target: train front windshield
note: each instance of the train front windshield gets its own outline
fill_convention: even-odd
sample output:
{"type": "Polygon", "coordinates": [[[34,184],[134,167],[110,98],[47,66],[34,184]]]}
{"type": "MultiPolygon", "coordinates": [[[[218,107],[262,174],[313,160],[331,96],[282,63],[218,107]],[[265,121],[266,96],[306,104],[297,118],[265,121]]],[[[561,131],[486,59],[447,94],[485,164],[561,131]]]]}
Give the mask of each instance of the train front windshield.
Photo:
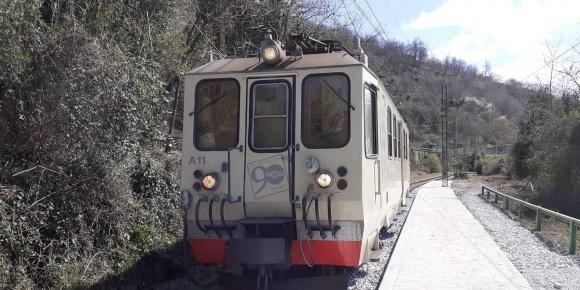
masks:
{"type": "Polygon", "coordinates": [[[237,145],[239,133],[239,118],[240,88],[238,82],[234,79],[220,79],[216,80],[204,80],[199,83],[196,89],[194,116],[195,146],[201,150],[226,150],[237,145]]]}
{"type": "Polygon", "coordinates": [[[350,138],[350,84],[347,76],[343,74],[324,74],[322,75],[311,75],[306,77],[303,82],[302,111],[302,141],[305,146],[309,148],[339,148],[345,146],[348,142],[350,138]]]}

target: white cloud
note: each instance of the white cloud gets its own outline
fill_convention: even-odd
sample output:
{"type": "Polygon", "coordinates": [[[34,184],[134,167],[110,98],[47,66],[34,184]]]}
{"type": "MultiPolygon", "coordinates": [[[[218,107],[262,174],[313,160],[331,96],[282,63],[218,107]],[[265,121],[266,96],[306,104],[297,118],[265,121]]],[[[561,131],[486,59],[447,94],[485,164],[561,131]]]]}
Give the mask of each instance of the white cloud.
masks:
{"type": "MultiPolygon", "coordinates": [[[[544,57],[547,52],[545,42],[560,42],[557,52],[561,53],[580,40],[580,0],[552,0],[548,1],[532,0],[511,1],[507,0],[447,0],[432,11],[422,11],[419,16],[408,24],[409,28],[428,32],[437,29],[454,29],[459,31],[441,45],[433,48],[434,55],[438,57],[444,57],[448,55],[456,56],[481,67],[486,59],[491,62],[493,72],[505,78],[522,79],[544,64],[544,57]]],[[[545,80],[547,74],[544,70],[539,72],[540,77],[545,80]]],[[[568,54],[580,55],[580,45],[576,51],[568,54]]],[[[534,81],[535,77],[531,77],[526,81],[534,81]]]]}

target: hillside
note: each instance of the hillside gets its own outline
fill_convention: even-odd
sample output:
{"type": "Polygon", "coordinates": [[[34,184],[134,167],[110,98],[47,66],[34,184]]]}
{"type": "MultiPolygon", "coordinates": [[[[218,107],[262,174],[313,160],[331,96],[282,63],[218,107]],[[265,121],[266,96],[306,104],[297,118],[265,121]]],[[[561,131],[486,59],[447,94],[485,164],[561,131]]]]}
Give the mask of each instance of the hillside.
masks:
{"type": "Polygon", "coordinates": [[[412,124],[411,135],[413,144],[417,147],[440,143],[440,117],[442,84],[447,84],[450,110],[449,121],[457,123],[458,147],[473,147],[475,140],[479,137],[480,146],[490,144],[510,144],[514,142],[517,120],[523,113],[525,104],[529,101],[531,93],[524,85],[513,80],[504,83],[490,72],[479,71],[475,66],[458,59],[451,57],[441,60],[428,56],[428,48],[419,40],[415,40],[411,43],[406,44],[394,41],[385,43],[374,41],[366,46],[371,58],[370,65],[383,79],[391,93],[408,120],[412,124]]]}

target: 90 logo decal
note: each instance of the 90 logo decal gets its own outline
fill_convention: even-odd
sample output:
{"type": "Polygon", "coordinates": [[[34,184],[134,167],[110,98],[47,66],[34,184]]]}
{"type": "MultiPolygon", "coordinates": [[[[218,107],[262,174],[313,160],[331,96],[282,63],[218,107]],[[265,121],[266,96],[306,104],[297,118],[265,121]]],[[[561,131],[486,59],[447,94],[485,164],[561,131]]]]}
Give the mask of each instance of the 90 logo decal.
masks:
{"type": "Polygon", "coordinates": [[[248,171],[254,196],[256,199],[284,192],[288,192],[289,188],[285,162],[281,155],[275,156],[248,164],[248,171]]]}

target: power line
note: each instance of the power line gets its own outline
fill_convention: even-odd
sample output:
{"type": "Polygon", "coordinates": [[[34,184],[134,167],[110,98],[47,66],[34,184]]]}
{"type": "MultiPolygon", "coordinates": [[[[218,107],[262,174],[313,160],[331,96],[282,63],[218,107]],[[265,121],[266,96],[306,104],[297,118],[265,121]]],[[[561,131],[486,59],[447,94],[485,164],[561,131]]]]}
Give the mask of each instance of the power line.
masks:
{"type": "Polygon", "coordinates": [[[406,42],[410,42],[409,39],[406,34],[403,30],[400,24],[400,23],[394,13],[389,4],[387,0],[384,1],[388,9],[393,17],[405,39],[408,41],[406,42]]]}
{"type": "Polygon", "coordinates": [[[373,29],[378,35],[379,35],[386,41],[389,39],[379,31],[381,30],[379,29],[377,29],[373,23],[367,16],[362,8],[356,2],[356,0],[351,0],[355,5],[363,17],[367,22],[373,29]]]}
{"type": "MultiPolygon", "coordinates": [[[[352,1],[357,7],[363,16],[376,32],[380,34],[374,26],[373,24],[364,13],[364,12],[360,6],[356,3],[356,0],[352,0],[352,1]]],[[[377,21],[379,26],[383,29],[383,33],[385,31],[382,26],[380,22],[376,16],[374,12],[370,6],[367,0],[364,0],[367,5],[371,11],[374,17],[377,21]]],[[[385,2],[390,10],[391,10],[391,13],[395,19],[395,20],[399,25],[399,27],[403,33],[407,41],[408,42],[409,42],[408,38],[406,36],[402,30],[402,29],[398,21],[394,15],[388,4],[385,0],[385,2]]],[[[433,99],[432,101],[429,97],[429,101],[434,108],[440,112],[437,107],[433,103],[433,99]]],[[[419,88],[425,95],[429,95],[422,89],[424,88],[419,87],[419,88]]],[[[384,36],[385,41],[388,41],[388,38],[386,38],[386,32],[384,36]]],[[[414,85],[415,89],[417,89],[417,85],[414,85]]]]}
{"type": "Polygon", "coordinates": [[[522,82],[538,72],[539,71],[546,67],[554,62],[559,58],[575,48],[576,46],[580,45],[580,42],[577,43],[573,45],[565,51],[554,58],[537,69],[533,72],[522,79],[520,81],[522,82]]]}
{"type": "Polygon", "coordinates": [[[377,23],[384,34],[385,36],[389,35],[386,33],[386,31],[378,18],[374,12],[374,11],[370,5],[367,0],[364,0],[364,1],[371,12],[374,18],[377,22],[377,23]]]}
{"type": "MultiPolygon", "coordinates": [[[[384,40],[388,42],[388,38],[377,29],[373,23],[366,15],[363,10],[357,2],[356,4],[356,0],[351,0],[355,5],[363,17],[366,21],[373,29],[377,34],[381,35],[384,40]]],[[[436,111],[437,110],[439,112],[442,111],[433,104],[433,100],[429,97],[428,100],[436,111]]],[[[425,95],[428,95],[423,88],[415,86],[414,84],[415,89],[419,88],[425,95]]],[[[365,0],[365,1],[371,10],[372,13],[372,9],[368,3],[367,0],[365,0]]],[[[382,27],[379,21],[378,25],[382,27]]],[[[374,11],[373,14],[374,16],[374,11]]],[[[376,14],[375,17],[376,19],[376,14]]]]}
{"type": "Polygon", "coordinates": [[[347,6],[346,5],[345,0],[342,0],[343,7],[344,7],[351,24],[353,28],[353,32],[358,36],[359,36],[359,33],[354,24],[354,20],[352,18],[349,10],[347,6]]]}

